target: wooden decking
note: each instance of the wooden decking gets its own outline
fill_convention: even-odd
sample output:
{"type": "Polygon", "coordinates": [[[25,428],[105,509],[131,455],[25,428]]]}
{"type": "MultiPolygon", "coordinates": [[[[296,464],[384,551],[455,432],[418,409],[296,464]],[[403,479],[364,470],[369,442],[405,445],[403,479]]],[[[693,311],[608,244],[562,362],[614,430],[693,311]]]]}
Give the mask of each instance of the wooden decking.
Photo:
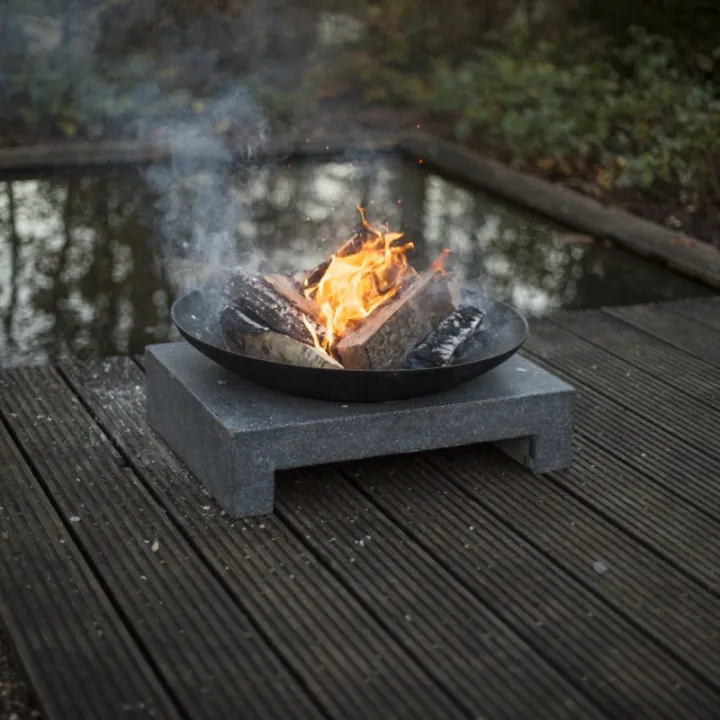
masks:
{"type": "Polygon", "coordinates": [[[535,478],[490,448],[476,447],[283,473],[274,516],[242,522],[227,519],[148,429],[143,416],[144,390],[142,369],[129,359],[55,369],[38,366],[0,374],[0,620],[47,718],[269,719],[449,718],[716,719],[720,714],[720,299],[566,314],[535,324],[525,353],[579,388],[575,465],[567,472],[535,478]]]}

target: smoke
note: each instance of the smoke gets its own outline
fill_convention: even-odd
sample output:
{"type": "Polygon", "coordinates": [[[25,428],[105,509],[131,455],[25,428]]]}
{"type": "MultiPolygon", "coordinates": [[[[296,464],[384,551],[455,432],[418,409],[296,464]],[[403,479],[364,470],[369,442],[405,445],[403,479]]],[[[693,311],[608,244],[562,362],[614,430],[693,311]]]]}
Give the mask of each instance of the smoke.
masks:
{"type": "MultiPolygon", "coordinates": [[[[169,162],[150,167],[145,174],[146,183],[156,198],[155,255],[159,271],[167,271],[176,284],[175,293],[182,293],[201,282],[217,276],[229,267],[240,263],[240,247],[238,241],[238,227],[249,211],[245,186],[252,169],[259,162],[268,142],[267,124],[261,111],[247,88],[239,86],[225,96],[210,102],[201,116],[165,122],[161,128],[153,127],[153,140],[160,143],[169,154],[169,162]],[[231,144],[227,139],[228,134],[235,136],[231,144]]],[[[263,262],[259,251],[254,259],[255,265],[263,262]]]]}
{"type": "MultiPolygon", "coordinates": [[[[302,120],[319,111],[309,87],[324,82],[348,43],[357,42],[362,32],[357,22],[336,13],[322,13],[299,0],[237,0],[206,4],[193,0],[176,3],[151,0],[12,0],[0,26],[0,121],[30,125],[34,122],[11,114],[25,107],[31,115],[52,119],[57,107],[62,109],[61,129],[71,137],[80,132],[93,138],[131,139],[166,151],[169,161],[141,170],[146,189],[154,199],[153,246],[156,270],[176,296],[238,264],[252,272],[268,264],[261,240],[274,233],[273,264],[285,268],[315,261],[305,236],[283,220],[246,232],[255,222],[252,205],[259,206],[256,190],[263,185],[279,194],[289,173],[279,172],[265,182],[266,173],[280,170],[280,159],[271,162],[267,150],[274,144],[273,129],[281,122],[286,139],[302,126],[315,131],[315,140],[329,129],[302,120]],[[15,75],[29,77],[30,90],[14,82],[15,75]]],[[[355,149],[337,160],[353,165],[364,186],[374,187],[377,172],[367,153],[373,145],[350,112],[341,130],[354,141],[355,149]]],[[[346,230],[324,220],[323,236],[343,236],[346,230]]],[[[355,224],[354,207],[347,212],[342,222],[355,224]]],[[[317,247],[318,253],[327,254],[328,247],[317,247]]]]}
{"type": "Polygon", "coordinates": [[[238,254],[238,226],[250,211],[243,188],[269,142],[269,126],[262,108],[271,108],[275,120],[279,113],[290,127],[301,109],[289,99],[299,87],[305,66],[318,60],[317,13],[292,0],[247,0],[206,4],[193,0],[177,3],[143,0],[11,0],[0,24],[0,122],[33,128],[52,125],[72,138],[78,133],[95,138],[138,140],[169,152],[169,162],[143,173],[149,192],[158,197],[155,209],[155,252],[158,272],[179,282],[174,292],[183,292],[196,278],[199,267],[206,277],[238,261],[257,265],[262,262],[261,252],[238,254]]]}

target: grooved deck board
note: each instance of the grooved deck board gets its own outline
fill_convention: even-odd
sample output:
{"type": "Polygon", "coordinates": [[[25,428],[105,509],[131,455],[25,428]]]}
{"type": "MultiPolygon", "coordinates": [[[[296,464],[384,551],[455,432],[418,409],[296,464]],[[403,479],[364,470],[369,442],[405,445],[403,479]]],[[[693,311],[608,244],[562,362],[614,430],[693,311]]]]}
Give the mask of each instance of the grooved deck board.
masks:
{"type": "Polygon", "coordinates": [[[472,447],[279,473],[276,514],[244,521],[228,519],[148,427],[144,415],[144,374],[133,359],[0,371],[0,616],[50,720],[140,717],[196,719],[251,717],[306,720],[491,718],[514,720],[549,718],[640,720],[717,717],[720,702],[720,373],[719,298],[556,315],[533,323],[525,354],[578,389],[574,464],[566,471],[537,478],[491,447],[472,447]]]}
{"type": "Polygon", "coordinates": [[[693,320],[709,328],[720,331],[720,298],[715,297],[684,301],[679,301],[672,303],[668,303],[664,310],[671,313],[693,320]]]}
{"type": "Polygon", "coordinates": [[[604,313],[593,311],[583,312],[565,312],[554,315],[550,322],[570,331],[672,387],[684,394],[716,410],[720,410],[720,374],[716,366],[688,354],[631,326],[604,313]]]}
{"type": "Polygon", "coordinates": [[[556,477],[536,476],[530,479],[527,471],[510,463],[497,451],[481,448],[465,448],[424,456],[425,462],[429,463],[450,482],[476,501],[507,526],[509,533],[517,533],[545,555],[555,561],[577,580],[619,611],[688,667],[693,668],[709,684],[720,690],[720,600],[710,592],[697,587],[690,589],[685,575],[660,558],[657,553],[641,545],[568,493],[556,477]]]}
{"type": "MultiPolygon", "coordinates": [[[[555,476],[566,489],[614,522],[621,528],[686,573],[689,578],[720,595],[720,567],[717,562],[720,551],[720,526],[717,509],[710,504],[705,508],[679,501],[677,492],[663,485],[651,474],[646,475],[637,470],[621,444],[612,452],[592,439],[592,432],[583,432],[581,415],[579,419],[574,462],[569,470],[555,476]]],[[[583,341],[578,341],[581,352],[571,343],[564,340],[570,334],[546,323],[538,323],[530,349],[539,351],[533,359],[560,376],[572,379],[583,396],[585,380],[590,384],[595,377],[593,367],[602,372],[607,371],[605,357],[598,357],[599,349],[583,341]],[[573,349],[566,355],[564,350],[571,345],[573,349]]],[[[645,379],[635,392],[630,384],[617,399],[630,410],[644,403],[648,406],[643,412],[644,425],[652,432],[650,424],[652,399],[644,396],[645,379]]],[[[708,493],[716,493],[716,484],[711,476],[698,477],[679,471],[676,477],[676,487],[694,482],[699,497],[705,482],[708,493]]],[[[706,461],[705,452],[685,446],[684,450],[690,458],[697,456],[706,461]]],[[[710,440],[711,460],[717,458],[718,443],[710,440]]],[[[668,420],[666,424],[673,441],[674,423],[668,420]]],[[[693,432],[699,424],[691,420],[686,432],[693,432]]],[[[701,424],[706,421],[707,412],[699,414],[701,424]]],[[[681,439],[675,436],[674,445],[681,444],[681,439]]],[[[615,376],[624,377],[624,371],[615,376]]],[[[656,411],[655,417],[663,415],[656,411]]]]}
{"type": "MultiPolygon", "coordinates": [[[[66,369],[70,381],[98,413],[98,419],[118,440],[119,447],[143,464],[142,475],[167,494],[168,479],[175,477],[170,512],[192,527],[189,534],[200,544],[204,533],[212,533],[208,539],[211,547],[228,549],[221,562],[232,563],[225,575],[248,600],[256,617],[264,614],[263,605],[272,602],[272,586],[277,597],[275,613],[282,612],[287,592],[294,592],[299,606],[307,609],[318,603],[318,616],[311,619],[301,638],[311,641],[313,648],[305,648],[291,641],[301,617],[283,619],[270,611],[267,620],[283,638],[288,651],[304,666],[309,682],[321,683],[325,693],[336,692],[353,680],[336,675],[313,677],[312,662],[332,663],[331,652],[346,657],[373,649],[373,636],[392,650],[383,666],[376,666],[373,672],[385,674],[369,684],[370,699],[363,697],[361,688],[355,688],[357,702],[377,702],[365,710],[355,705],[336,718],[377,717],[393,708],[393,718],[411,710],[421,717],[476,716],[484,711],[494,718],[532,718],[537,707],[545,708],[551,717],[603,718],[578,691],[491,613],[431,561],[429,567],[418,570],[418,561],[401,570],[386,563],[375,567],[375,577],[367,577],[362,591],[334,568],[327,570],[278,516],[234,524],[246,528],[240,536],[230,523],[219,524],[217,518],[197,524],[191,481],[146,426],[142,417],[143,397],[138,369],[112,361],[104,366],[113,368],[109,373],[66,369]],[[265,579],[264,597],[253,597],[252,580],[233,558],[232,547],[240,544],[240,555],[256,554],[256,569],[265,579]],[[276,556],[263,558],[258,549],[260,525],[276,535],[276,556]],[[427,687],[405,679],[415,665],[425,670],[427,687]],[[455,712],[437,698],[435,686],[456,699],[455,712]],[[282,559],[287,572],[297,575],[291,584],[272,569],[282,559]],[[422,625],[408,624],[407,613],[424,613],[422,625]],[[417,694],[417,699],[397,697],[403,690],[417,694]],[[529,689],[521,669],[535,682],[529,689]],[[333,637],[341,640],[340,646],[331,644],[333,637]],[[186,478],[186,489],[178,478],[186,478]],[[406,658],[399,657],[400,647],[406,658]]],[[[283,501],[293,475],[285,473],[280,482],[278,498],[282,508],[281,515],[305,539],[295,520],[295,510],[283,501]]],[[[397,535],[391,535],[378,542],[393,546],[397,535]]],[[[364,540],[361,535],[352,538],[351,546],[358,547],[364,540]]],[[[334,483],[347,484],[341,476],[333,473],[334,483]]]]}
{"type": "Polygon", "coordinates": [[[636,306],[613,308],[606,308],[603,312],[628,323],[689,354],[694,355],[712,364],[717,365],[720,354],[720,334],[710,330],[703,324],[688,318],[679,321],[677,315],[659,305],[636,306]]]}
{"type": "Polygon", "coordinates": [[[231,599],[220,582],[198,557],[169,518],[134,475],[56,371],[46,366],[4,372],[0,382],[0,411],[9,420],[21,447],[25,450],[66,522],[72,522],[78,544],[92,563],[177,701],[194,718],[233,717],[239,707],[253,708],[258,717],[285,719],[292,713],[304,713],[309,718],[323,717],[303,687],[291,676],[249,618],[231,599]]]}
{"type": "Polygon", "coordinates": [[[533,361],[575,386],[579,391],[576,402],[576,435],[588,444],[598,446],[646,477],[644,481],[659,485],[677,498],[694,506],[695,510],[720,520],[720,484],[708,482],[708,478],[720,477],[720,457],[688,449],[672,432],[660,426],[650,425],[643,416],[595,391],[562,370],[538,357],[532,356],[533,361]],[[680,476],[684,481],[678,482],[680,476]]]}
{"type": "Polygon", "coordinates": [[[413,647],[411,654],[390,638],[377,621],[311,553],[277,516],[235,522],[224,516],[147,425],[144,412],[144,376],[133,362],[118,359],[91,366],[64,366],[62,371],[88,406],[167,508],[206,562],[221,572],[235,599],[244,605],[332,715],[344,718],[379,718],[389,707],[400,716],[449,718],[461,711],[462,702],[453,700],[436,679],[434,668],[425,664],[425,671],[413,656],[423,657],[423,648],[413,647]]]}
{"type": "MultiPolygon", "coordinates": [[[[652,640],[617,611],[564,571],[557,563],[521,537],[520,533],[461,492],[453,491],[454,482],[432,465],[442,465],[448,455],[431,453],[421,458],[391,458],[381,461],[354,464],[353,471],[359,487],[439,562],[446,564],[463,584],[479,596],[484,596],[509,624],[522,629],[523,635],[555,660],[611,717],[676,718],[680,708],[692,708],[695,716],[714,717],[720,694],[710,678],[702,681],[680,662],[672,662],[652,640]]],[[[477,455],[477,448],[466,452],[477,455]]]]}
{"type": "Polygon", "coordinates": [[[547,321],[533,323],[530,336],[524,347],[525,351],[537,358],[545,360],[578,381],[642,416],[650,426],[656,425],[670,432],[697,452],[720,457],[716,430],[720,425],[720,410],[716,410],[698,402],[660,380],[585,340],[547,321]]]}
{"type": "Polygon", "coordinates": [[[390,625],[403,637],[424,646],[429,656],[447,674],[445,681],[475,704],[475,713],[495,718],[566,717],[588,718],[602,716],[566,679],[566,670],[549,661],[547,656],[510,631],[486,594],[471,590],[457,580],[445,566],[420,547],[332,467],[283,473],[284,491],[278,495],[278,511],[356,594],[378,610],[390,625]]]}
{"type": "Polygon", "coordinates": [[[53,507],[4,426],[0,425],[0,625],[4,626],[47,717],[95,720],[99,718],[180,718],[176,708],[132,638],[75,543],[73,536],[53,507]]]}

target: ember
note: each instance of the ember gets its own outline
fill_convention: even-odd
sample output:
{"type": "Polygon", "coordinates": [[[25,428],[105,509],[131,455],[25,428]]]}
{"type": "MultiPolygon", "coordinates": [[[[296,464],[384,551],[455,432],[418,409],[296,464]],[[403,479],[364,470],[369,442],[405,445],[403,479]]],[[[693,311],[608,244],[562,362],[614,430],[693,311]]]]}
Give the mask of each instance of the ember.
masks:
{"type": "Polygon", "coordinates": [[[363,209],[359,208],[363,228],[346,242],[327,260],[298,279],[279,273],[256,278],[238,270],[225,286],[229,306],[221,314],[220,323],[231,348],[264,359],[313,367],[359,369],[427,368],[448,365],[465,350],[482,325],[483,313],[475,308],[470,312],[457,306],[457,283],[447,276],[446,267],[451,251],[445,249],[427,271],[418,273],[409,262],[407,253],[415,247],[403,234],[368,222],[363,209]]]}

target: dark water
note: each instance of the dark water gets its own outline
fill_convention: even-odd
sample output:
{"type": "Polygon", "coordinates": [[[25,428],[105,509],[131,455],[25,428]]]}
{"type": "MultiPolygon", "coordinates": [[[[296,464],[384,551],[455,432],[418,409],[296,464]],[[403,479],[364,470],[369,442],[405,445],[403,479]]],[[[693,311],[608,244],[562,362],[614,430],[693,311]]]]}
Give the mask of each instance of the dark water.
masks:
{"type": "Polygon", "coordinates": [[[492,295],[510,302],[529,316],[541,316],[562,308],[587,308],[707,294],[705,289],[661,267],[599,243],[577,244],[568,232],[397,159],[387,157],[364,161],[285,165],[258,169],[229,181],[205,171],[138,170],[0,181],[0,365],[141,352],[146,344],[177,337],[168,323],[172,299],[229,262],[291,270],[312,267],[355,231],[358,221],[357,205],[367,206],[369,219],[382,220],[406,232],[417,245],[416,266],[423,266],[448,246],[453,252],[452,267],[466,277],[481,281],[492,295]]]}

